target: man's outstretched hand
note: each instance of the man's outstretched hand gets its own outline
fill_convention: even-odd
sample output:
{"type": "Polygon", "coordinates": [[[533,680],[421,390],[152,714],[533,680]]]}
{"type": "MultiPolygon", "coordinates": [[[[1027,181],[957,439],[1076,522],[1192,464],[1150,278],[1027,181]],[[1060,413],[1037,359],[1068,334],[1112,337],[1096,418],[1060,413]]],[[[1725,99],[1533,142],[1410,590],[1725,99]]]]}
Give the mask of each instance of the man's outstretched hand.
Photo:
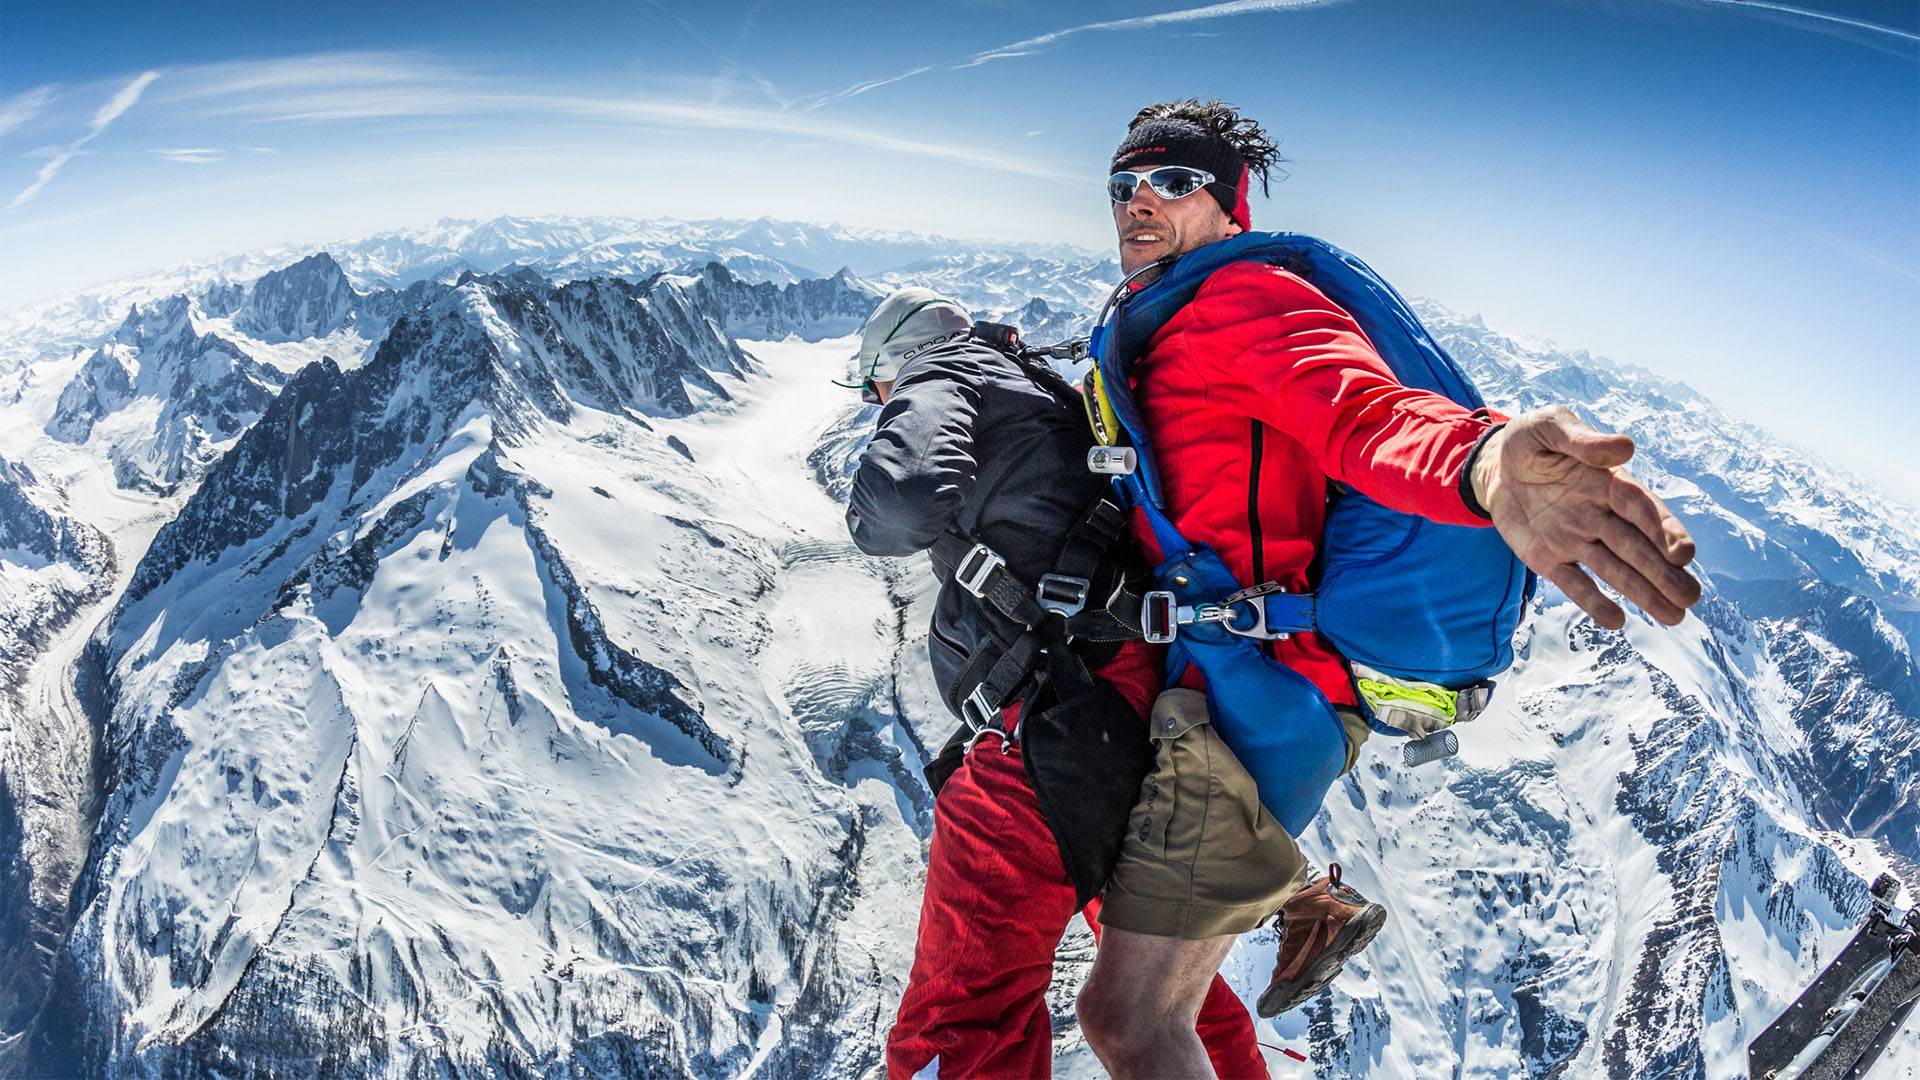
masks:
{"type": "Polygon", "coordinates": [[[1558,587],[1601,625],[1615,630],[1625,625],[1625,612],[1596,586],[1588,570],[1664,625],[1677,625],[1701,595],[1701,585],[1684,567],[1694,558],[1695,546],[1687,531],[1661,500],[1622,467],[1635,451],[1630,436],[1599,433],[1566,408],[1554,405],[1520,415],[1490,437],[1474,461],[1472,489],[1503,539],[1524,563],[1558,587]]]}

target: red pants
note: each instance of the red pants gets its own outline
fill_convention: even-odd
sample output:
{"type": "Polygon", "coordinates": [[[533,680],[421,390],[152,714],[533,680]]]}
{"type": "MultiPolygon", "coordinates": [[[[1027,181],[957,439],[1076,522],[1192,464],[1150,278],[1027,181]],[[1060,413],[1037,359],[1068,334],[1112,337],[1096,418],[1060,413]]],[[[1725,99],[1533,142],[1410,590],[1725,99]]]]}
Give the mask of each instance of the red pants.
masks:
{"type": "MultiPolygon", "coordinates": [[[[944,786],[936,802],[935,824],[913,968],[886,1050],[889,1080],[907,1080],[937,1058],[940,1077],[1048,1078],[1051,1074],[1051,1027],[1046,999],[1056,948],[1075,910],[1075,892],[1026,776],[1018,743],[1005,753],[998,735],[984,737],[944,786]]],[[[1224,1078],[1267,1077],[1249,1012],[1217,974],[1195,1025],[1218,1075],[1224,1078]]],[[[1089,923],[1096,925],[1098,899],[1085,910],[1089,923]]]]}

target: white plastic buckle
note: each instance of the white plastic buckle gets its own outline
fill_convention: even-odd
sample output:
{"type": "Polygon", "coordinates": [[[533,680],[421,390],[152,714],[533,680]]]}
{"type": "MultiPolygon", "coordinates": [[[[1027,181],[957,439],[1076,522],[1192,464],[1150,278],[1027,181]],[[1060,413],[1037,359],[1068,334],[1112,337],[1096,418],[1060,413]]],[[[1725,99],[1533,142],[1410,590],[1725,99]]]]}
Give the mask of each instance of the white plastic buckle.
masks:
{"type": "Polygon", "coordinates": [[[1127,476],[1133,474],[1137,467],[1137,452],[1131,447],[1107,446],[1096,446],[1089,449],[1087,459],[1087,466],[1090,472],[1101,475],[1114,476],[1127,476]]]}

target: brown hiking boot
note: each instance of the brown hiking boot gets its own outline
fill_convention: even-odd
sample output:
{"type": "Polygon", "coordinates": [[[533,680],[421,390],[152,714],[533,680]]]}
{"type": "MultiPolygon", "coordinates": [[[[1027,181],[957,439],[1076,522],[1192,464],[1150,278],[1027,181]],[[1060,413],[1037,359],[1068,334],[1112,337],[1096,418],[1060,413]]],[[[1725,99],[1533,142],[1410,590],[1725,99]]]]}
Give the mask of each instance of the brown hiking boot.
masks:
{"type": "Polygon", "coordinates": [[[1282,933],[1272,980],[1257,1002],[1260,1017],[1273,1017],[1292,1009],[1320,992],[1338,975],[1346,960],[1365,948],[1386,922],[1386,910],[1342,882],[1339,863],[1331,864],[1328,873],[1297,893],[1282,907],[1282,933]]]}

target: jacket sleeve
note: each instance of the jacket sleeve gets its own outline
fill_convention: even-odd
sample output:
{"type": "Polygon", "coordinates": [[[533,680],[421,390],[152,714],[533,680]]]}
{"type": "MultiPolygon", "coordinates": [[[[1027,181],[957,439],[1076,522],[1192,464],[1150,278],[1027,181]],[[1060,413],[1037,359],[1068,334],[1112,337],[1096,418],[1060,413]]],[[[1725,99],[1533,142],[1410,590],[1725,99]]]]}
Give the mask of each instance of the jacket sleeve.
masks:
{"type": "Polygon", "coordinates": [[[1196,294],[1185,350],[1207,364],[1209,402],[1254,418],[1299,441],[1320,463],[1325,474],[1397,510],[1456,525],[1485,525],[1489,522],[1465,503],[1460,485],[1463,469],[1489,421],[1441,395],[1400,385],[1353,319],[1312,285],[1286,270],[1265,264],[1239,262],[1214,273],[1196,294]]]}
{"type": "Polygon", "coordinates": [[[846,521],[854,542],[864,553],[898,557],[929,548],[956,519],[976,480],[973,432],[986,372],[962,349],[942,349],[919,357],[902,368],[853,479],[846,521]]]}

